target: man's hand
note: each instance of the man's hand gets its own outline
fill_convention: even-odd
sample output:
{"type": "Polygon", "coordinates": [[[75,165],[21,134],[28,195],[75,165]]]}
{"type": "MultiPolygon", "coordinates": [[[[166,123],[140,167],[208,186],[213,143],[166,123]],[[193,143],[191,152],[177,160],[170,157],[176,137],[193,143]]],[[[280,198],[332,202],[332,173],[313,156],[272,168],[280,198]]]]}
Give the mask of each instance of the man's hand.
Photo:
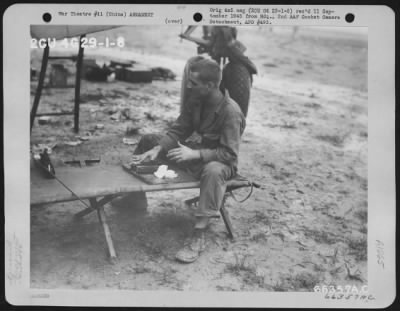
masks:
{"type": "Polygon", "coordinates": [[[143,162],[150,161],[148,160],[152,161],[156,159],[161,151],[161,146],[157,146],[142,154],[138,155],[134,155],[132,156],[132,160],[130,163],[130,165],[134,164],[135,165],[139,164],[143,162]]]}
{"type": "Polygon", "coordinates": [[[178,163],[184,161],[192,160],[201,158],[199,150],[194,150],[188,147],[183,145],[178,142],[179,147],[174,149],[172,149],[167,153],[167,157],[171,160],[172,160],[178,163]]]}

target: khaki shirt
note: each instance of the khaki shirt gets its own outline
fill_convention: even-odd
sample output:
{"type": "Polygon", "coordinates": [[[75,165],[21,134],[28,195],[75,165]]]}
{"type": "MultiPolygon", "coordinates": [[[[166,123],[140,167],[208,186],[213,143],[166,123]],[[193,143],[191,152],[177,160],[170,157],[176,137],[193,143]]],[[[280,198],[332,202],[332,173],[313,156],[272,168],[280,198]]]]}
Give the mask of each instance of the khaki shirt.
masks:
{"type": "Polygon", "coordinates": [[[205,163],[212,161],[218,161],[237,169],[240,140],[246,125],[245,118],[238,104],[226,95],[220,102],[215,105],[210,103],[205,106],[210,108],[202,112],[201,105],[194,105],[193,108],[184,106],[180,115],[159,143],[165,151],[178,147],[177,142],[184,144],[185,140],[196,131],[202,138],[200,143],[196,146],[189,146],[200,151],[202,162],[205,163]]]}

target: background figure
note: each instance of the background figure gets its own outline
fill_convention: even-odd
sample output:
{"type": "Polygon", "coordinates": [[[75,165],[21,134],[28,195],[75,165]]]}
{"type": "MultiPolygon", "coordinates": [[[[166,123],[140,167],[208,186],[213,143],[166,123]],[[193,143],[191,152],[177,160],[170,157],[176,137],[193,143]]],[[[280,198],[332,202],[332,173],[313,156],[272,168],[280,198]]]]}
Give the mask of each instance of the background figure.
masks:
{"type": "MultiPolygon", "coordinates": [[[[237,29],[233,27],[221,26],[205,26],[203,29],[203,39],[209,42],[207,45],[199,46],[198,53],[207,53],[221,66],[223,66],[223,76],[220,87],[221,91],[225,94],[227,92],[232,99],[237,102],[245,116],[247,116],[250,97],[250,91],[252,84],[252,75],[257,73],[257,69],[253,62],[251,62],[249,58],[244,55],[246,48],[241,42],[237,40],[237,29]]],[[[188,93],[186,86],[187,73],[189,72],[191,64],[203,57],[197,56],[189,59],[185,67],[182,82],[182,89],[181,104],[187,100],[188,93]]]]}

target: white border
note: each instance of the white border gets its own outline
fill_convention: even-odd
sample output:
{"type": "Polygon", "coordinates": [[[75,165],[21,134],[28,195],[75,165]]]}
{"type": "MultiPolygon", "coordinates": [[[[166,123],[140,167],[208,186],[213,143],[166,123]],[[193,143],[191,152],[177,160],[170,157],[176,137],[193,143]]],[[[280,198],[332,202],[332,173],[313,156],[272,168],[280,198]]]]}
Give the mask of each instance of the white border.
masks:
{"type": "MultiPolygon", "coordinates": [[[[315,293],[205,292],[139,291],[59,290],[34,290],[29,288],[30,246],[30,208],[29,151],[29,112],[30,24],[43,24],[42,15],[46,11],[53,15],[52,24],[106,25],[164,24],[165,17],[181,18],[184,25],[193,24],[192,17],[194,12],[200,12],[207,17],[208,5],[112,5],[112,10],[154,12],[154,18],[89,18],[79,17],[69,18],[58,16],[57,11],[106,9],[108,5],[34,4],[17,4],[8,8],[4,14],[3,23],[4,138],[5,201],[6,279],[6,300],[12,304],[21,305],[73,305],[114,306],[237,307],[347,307],[380,308],[390,305],[395,297],[395,165],[394,160],[395,136],[395,66],[395,41],[394,12],[386,6],[306,6],[307,8],[334,9],[338,15],[343,16],[350,11],[357,16],[353,24],[347,24],[344,19],[323,21],[324,26],[368,27],[369,40],[368,55],[368,157],[368,288],[377,299],[366,303],[341,300],[325,300],[322,295],[315,293]],[[13,246],[22,244],[22,278],[11,284],[7,279],[8,268],[7,259],[10,254],[9,246],[13,246]],[[378,238],[385,243],[385,269],[380,268],[376,260],[375,242],[378,238]],[[49,298],[34,298],[47,293],[49,298]]],[[[295,25],[321,25],[321,21],[306,21],[298,20],[295,25]]],[[[273,25],[294,25],[293,21],[283,21],[273,25]]],[[[213,5],[213,7],[233,7],[228,5],[213,5]]],[[[277,6],[296,8],[301,6],[282,6],[277,6]]],[[[206,25],[206,20],[197,25],[206,25]]],[[[260,7],[278,7],[270,5],[260,7]]]]}

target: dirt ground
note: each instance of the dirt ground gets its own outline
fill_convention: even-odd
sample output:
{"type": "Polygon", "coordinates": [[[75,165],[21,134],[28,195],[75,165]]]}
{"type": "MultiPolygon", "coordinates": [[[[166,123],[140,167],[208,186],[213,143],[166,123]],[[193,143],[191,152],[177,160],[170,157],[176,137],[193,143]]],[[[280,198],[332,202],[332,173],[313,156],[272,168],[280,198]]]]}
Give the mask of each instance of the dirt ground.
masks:
{"type": "MultiPolygon", "coordinates": [[[[197,262],[187,265],[176,262],[174,257],[194,225],[193,212],[182,205],[182,201],[196,195],[196,190],[148,193],[148,213],[143,214],[133,211],[119,211],[109,205],[105,207],[119,260],[114,266],[108,261],[104,236],[95,212],[80,221],[73,221],[73,214],[85,208],[79,201],[47,205],[31,209],[31,287],[36,288],[226,291],[311,291],[315,285],[363,285],[367,283],[367,143],[368,139],[367,106],[367,38],[361,35],[301,28],[293,40],[291,28],[276,28],[272,31],[256,28],[239,28],[238,38],[247,46],[247,54],[257,65],[260,74],[255,76],[246,128],[241,144],[239,170],[243,174],[263,185],[263,189],[255,189],[253,195],[242,205],[229,198],[227,202],[236,235],[235,241],[229,241],[222,220],[214,220],[208,234],[208,247],[197,262]]],[[[108,60],[111,56],[133,60],[144,64],[167,67],[179,75],[175,81],[154,81],[149,84],[135,84],[118,81],[99,83],[82,80],[80,134],[73,133],[73,116],[53,117],[48,125],[34,125],[30,143],[54,146],[51,157],[58,166],[65,160],[102,157],[99,165],[118,164],[121,159],[128,159],[135,146],[123,144],[123,137],[137,141],[141,134],[165,130],[178,114],[180,95],[180,77],[186,60],[197,53],[195,45],[178,39],[181,27],[123,27],[92,35],[98,38],[124,36],[128,46],[123,49],[101,49],[85,52],[86,57],[108,60]],[[75,135],[90,137],[77,146],[69,146],[64,142],[80,140],[75,135]],[[96,129],[96,124],[104,124],[104,129],[96,129]]],[[[39,110],[44,111],[60,111],[73,109],[74,89],[52,89],[44,90],[39,110]]],[[[33,51],[32,65],[40,69],[41,51],[33,51]]],[[[31,104],[38,81],[32,81],[31,104]]],[[[74,66],[72,62],[68,68],[73,83],[74,66]]],[[[244,198],[246,190],[236,194],[244,198]]]]}

